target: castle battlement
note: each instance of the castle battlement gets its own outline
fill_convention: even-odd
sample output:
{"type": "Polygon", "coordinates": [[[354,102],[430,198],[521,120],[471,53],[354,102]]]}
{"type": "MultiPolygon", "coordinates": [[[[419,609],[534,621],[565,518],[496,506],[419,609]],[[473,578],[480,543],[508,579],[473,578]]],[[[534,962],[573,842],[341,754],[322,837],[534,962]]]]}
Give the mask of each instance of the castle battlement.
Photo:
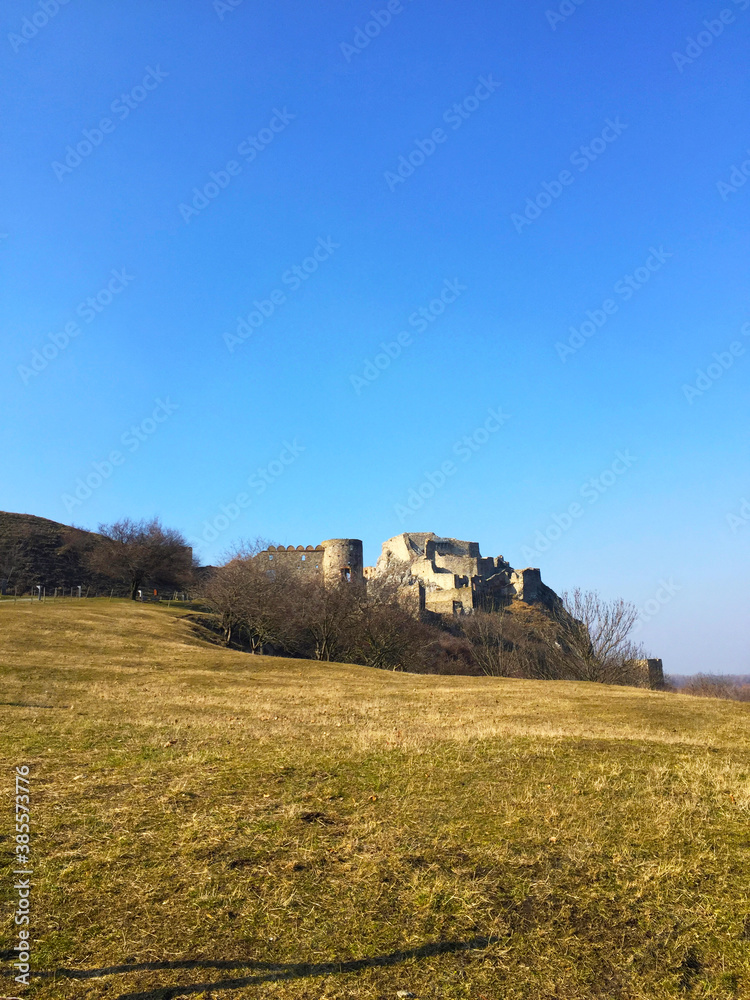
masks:
{"type": "Polygon", "coordinates": [[[270,546],[255,557],[260,561],[269,562],[269,569],[279,565],[286,569],[298,570],[313,578],[318,578],[328,584],[344,581],[351,582],[364,581],[363,568],[362,541],[357,539],[329,539],[315,546],[270,546]]]}

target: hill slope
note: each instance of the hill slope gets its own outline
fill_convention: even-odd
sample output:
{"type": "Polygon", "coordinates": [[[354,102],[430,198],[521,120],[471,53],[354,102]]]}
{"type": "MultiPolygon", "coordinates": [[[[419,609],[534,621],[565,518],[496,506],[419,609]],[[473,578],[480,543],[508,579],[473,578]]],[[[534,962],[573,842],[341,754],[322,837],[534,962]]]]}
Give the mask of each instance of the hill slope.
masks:
{"type": "MultiPolygon", "coordinates": [[[[750,863],[747,828],[750,806],[748,706],[598,685],[386,674],[360,667],[251,657],[207,644],[183,611],[114,600],[0,606],[0,669],[3,675],[2,736],[8,766],[27,762],[32,768],[32,842],[35,857],[33,966],[40,1000],[77,997],[140,1000],[209,994],[216,998],[391,997],[403,989],[422,997],[540,1000],[546,998],[740,997],[750,995],[750,863]]],[[[2,948],[16,944],[5,923],[2,948]]],[[[1,889],[11,900],[10,874],[1,889]]]]}
{"type": "Polygon", "coordinates": [[[56,588],[89,587],[107,589],[107,582],[89,571],[83,564],[80,552],[70,544],[74,533],[95,538],[95,534],[34,515],[5,512],[0,512],[0,585],[11,592],[17,587],[19,593],[26,592],[38,584],[47,588],[50,593],[56,588]]]}

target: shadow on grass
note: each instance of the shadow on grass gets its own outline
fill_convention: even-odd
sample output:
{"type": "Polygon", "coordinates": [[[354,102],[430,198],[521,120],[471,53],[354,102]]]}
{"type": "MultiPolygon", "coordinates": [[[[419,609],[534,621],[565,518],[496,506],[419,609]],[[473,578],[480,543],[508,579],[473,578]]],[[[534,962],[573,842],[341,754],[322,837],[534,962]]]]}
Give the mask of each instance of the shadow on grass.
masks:
{"type": "Polygon", "coordinates": [[[0,706],[25,707],[33,708],[56,709],[68,709],[72,706],[66,705],[51,705],[32,703],[27,703],[15,701],[16,702],[0,702],[0,706]]]}
{"type": "Polygon", "coordinates": [[[426,944],[415,948],[397,951],[385,955],[341,962],[313,963],[276,963],[272,962],[203,960],[189,961],[168,961],[116,966],[87,970],[60,969],[55,971],[35,973],[41,979],[62,976],[78,980],[85,980],[105,976],[143,971],[206,969],[230,970],[255,969],[257,973],[246,976],[192,984],[155,987],[142,992],[122,994],[112,1000],[165,1000],[214,991],[238,989],[246,986],[324,976],[354,973],[368,969],[395,966],[409,959],[419,959],[469,950],[487,948],[492,939],[485,937],[477,937],[464,942],[454,941],[426,944]]]}

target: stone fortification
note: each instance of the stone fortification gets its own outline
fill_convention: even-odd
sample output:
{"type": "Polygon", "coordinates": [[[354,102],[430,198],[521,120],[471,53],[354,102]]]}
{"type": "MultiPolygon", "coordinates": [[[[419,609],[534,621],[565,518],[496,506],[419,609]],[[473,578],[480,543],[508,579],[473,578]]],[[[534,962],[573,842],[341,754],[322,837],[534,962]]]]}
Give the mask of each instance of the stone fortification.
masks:
{"type": "Polygon", "coordinates": [[[316,546],[271,546],[257,555],[256,559],[268,563],[270,569],[279,566],[285,569],[299,571],[311,578],[319,579],[328,585],[340,582],[363,582],[363,565],[362,542],[356,539],[332,539],[323,542],[316,546]]]}
{"type": "Polygon", "coordinates": [[[433,533],[408,532],[395,536],[384,543],[376,567],[365,567],[365,579],[388,579],[398,584],[401,588],[417,592],[421,608],[441,614],[462,614],[480,608],[492,609],[507,605],[514,599],[530,603],[542,603],[551,608],[560,602],[556,594],[542,582],[538,568],[513,569],[503,556],[482,557],[478,543],[437,536],[433,533]]]}
{"type": "Polygon", "coordinates": [[[634,670],[637,681],[637,686],[654,690],[660,690],[664,688],[664,677],[662,660],[657,658],[649,658],[629,661],[630,665],[634,670]]]}
{"type": "MultiPolygon", "coordinates": [[[[543,583],[539,568],[514,569],[502,556],[482,557],[478,543],[440,536],[433,533],[405,532],[387,540],[375,566],[363,567],[363,543],[357,539],[331,539],[314,546],[270,546],[256,557],[269,565],[295,571],[330,586],[344,582],[373,586],[383,583],[395,585],[407,601],[419,610],[442,616],[470,615],[474,610],[496,610],[516,602],[540,606],[541,611],[565,614],[559,597],[543,583]]],[[[664,683],[662,661],[657,658],[629,661],[639,687],[661,689],[664,683]]]]}
{"type": "Polygon", "coordinates": [[[517,599],[529,603],[542,603],[553,609],[559,598],[542,583],[539,568],[515,570],[503,557],[482,557],[478,543],[440,537],[432,533],[408,533],[394,536],[383,544],[381,555],[374,567],[363,567],[362,541],[355,539],[331,539],[314,546],[271,546],[258,555],[258,559],[320,579],[327,585],[345,581],[355,583],[373,581],[392,582],[418,602],[421,609],[448,615],[468,613],[477,608],[497,608],[517,599]]]}

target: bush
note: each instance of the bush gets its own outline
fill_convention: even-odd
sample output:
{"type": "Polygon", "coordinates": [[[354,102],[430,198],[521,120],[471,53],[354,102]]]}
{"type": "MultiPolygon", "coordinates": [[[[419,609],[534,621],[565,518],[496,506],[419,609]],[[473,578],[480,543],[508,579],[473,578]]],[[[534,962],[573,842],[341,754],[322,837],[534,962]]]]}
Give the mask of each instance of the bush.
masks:
{"type": "Polygon", "coordinates": [[[746,702],[750,702],[750,686],[745,678],[737,678],[728,676],[704,674],[700,673],[690,678],[678,689],[681,693],[697,697],[702,697],[723,699],[746,702]]]}

